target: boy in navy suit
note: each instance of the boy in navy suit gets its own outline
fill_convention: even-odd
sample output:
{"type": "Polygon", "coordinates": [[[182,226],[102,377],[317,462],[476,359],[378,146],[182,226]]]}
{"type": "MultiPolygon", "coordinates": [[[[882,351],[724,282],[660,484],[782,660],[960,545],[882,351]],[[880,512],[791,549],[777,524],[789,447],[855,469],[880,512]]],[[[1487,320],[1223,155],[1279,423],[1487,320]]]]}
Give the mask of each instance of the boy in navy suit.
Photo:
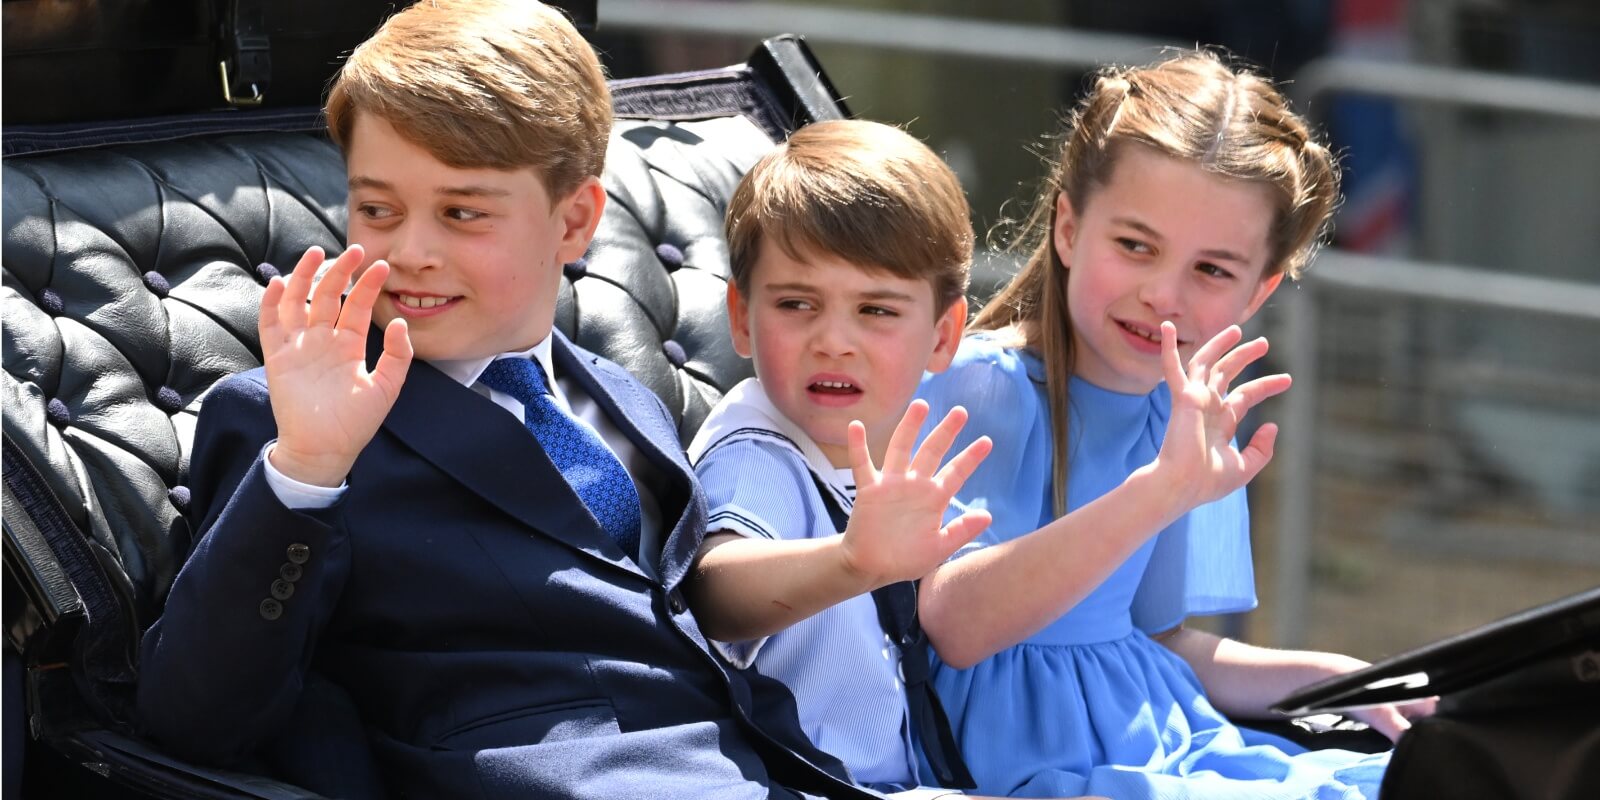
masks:
{"type": "Polygon", "coordinates": [[[198,543],[172,588],[164,615],[144,637],[138,707],[143,730],[180,755],[219,764],[287,746],[319,762],[292,775],[330,792],[437,797],[719,797],[870,796],[846,783],[843,767],[807,742],[796,721],[792,696],[735,673],[712,655],[678,588],[704,535],[705,505],[664,406],[625,371],[573,345],[551,327],[562,265],[583,255],[605,206],[599,179],[611,122],[608,88],[592,51],[558,12],[527,0],[433,0],[405,9],[352,54],[332,89],[327,110],[330,132],[348,160],[350,248],[330,262],[315,247],[263,293],[259,326],[265,367],[224,381],[205,399],[189,467],[198,543]],[[355,719],[363,736],[329,736],[328,719],[355,719]]]}

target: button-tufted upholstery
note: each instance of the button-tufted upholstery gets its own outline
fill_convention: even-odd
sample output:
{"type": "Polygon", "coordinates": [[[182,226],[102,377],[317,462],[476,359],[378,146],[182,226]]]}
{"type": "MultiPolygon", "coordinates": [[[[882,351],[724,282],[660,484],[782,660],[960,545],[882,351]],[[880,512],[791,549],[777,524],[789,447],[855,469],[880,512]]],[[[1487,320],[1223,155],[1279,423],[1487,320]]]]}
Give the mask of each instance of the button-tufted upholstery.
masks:
{"type": "MultiPolygon", "coordinates": [[[[259,365],[255,311],[265,282],[313,244],[338,251],[345,226],[345,175],[340,153],[319,132],[219,133],[11,158],[4,160],[3,391],[0,395],[5,445],[6,621],[11,644],[25,656],[34,731],[80,758],[112,762],[111,772],[138,771],[135,743],[82,732],[99,728],[127,735],[138,634],[153,621],[191,541],[183,482],[197,413],[209,387],[226,375],[259,365]],[[120,740],[126,752],[106,752],[120,740]]],[[[746,67],[614,84],[619,115],[604,180],[610,202],[587,257],[567,267],[558,303],[556,324],[575,341],[622,364],[665,400],[689,437],[724,391],[750,371],[731,349],[722,306],[729,263],[721,225],[726,202],[741,175],[793,125],[845,113],[795,40],[773,40],[746,67]]]]}

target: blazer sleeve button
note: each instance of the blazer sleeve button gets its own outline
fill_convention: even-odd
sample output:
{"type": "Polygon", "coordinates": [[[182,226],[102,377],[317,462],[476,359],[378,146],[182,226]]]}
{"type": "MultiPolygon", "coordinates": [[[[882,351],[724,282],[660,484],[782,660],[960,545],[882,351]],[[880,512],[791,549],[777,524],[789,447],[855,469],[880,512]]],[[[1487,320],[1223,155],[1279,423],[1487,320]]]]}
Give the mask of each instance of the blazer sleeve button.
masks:
{"type": "Polygon", "coordinates": [[[280,578],[291,583],[297,582],[303,575],[303,569],[299,565],[292,562],[285,562],[280,567],[279,574],[280,578]]]}
{"type": "Polygon", "coordinates": [[[270,621],[276,620],[282,616],[283,610],[282,604],[277,600],[270,598],[263,599],[259,606],[259,612],[263,619],[270,621]]]}
{"type": "Polygon", "coordinates": [[[280,578],[272,583],[270,591],[273,599],[280,601],[286,601],[294,594],[295,588],[294,584],[280,578]]]}
{"type": "Polygon", "coordinates": [[[309,560],[310,552],[309,546],[303,543],[294,543],[288,546],[286,554],[289,562],[299,565],[303,565],[309,560]]]}

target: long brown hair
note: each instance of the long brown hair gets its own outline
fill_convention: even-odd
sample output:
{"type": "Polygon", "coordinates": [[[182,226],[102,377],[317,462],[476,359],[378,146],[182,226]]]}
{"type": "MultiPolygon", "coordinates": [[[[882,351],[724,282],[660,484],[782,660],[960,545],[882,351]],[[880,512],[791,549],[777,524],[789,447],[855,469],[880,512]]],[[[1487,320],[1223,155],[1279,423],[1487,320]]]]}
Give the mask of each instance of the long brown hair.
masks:
{"type": "Polygon", "coordinates": [[[1075,366],[1067,299],[1067,273],[1053,244],[1057,198],[1062,192],[1081,215],[1095,190],[1108,184],[1118,157],[1128,144],[1142,145],[1167,156],[1191,162],[1216,175],[1265,184],[1275,189],[1276,213],[1268,232],[1269,259],[1262,279],[1282,273],[1296,279],[1319,245],[1338,200],[1338,169],[1335,157],[1315,138],[1304,120],[1289,109],[1287,99],[1266,79],[1247,70],[1229,67],[1216,53],[1189,51],[1147,67],[1105,69],[1095,77],[1093,88],[1069,116],[1049,173],[1019,235],[1010,243],[1011,252],[1028,254],[1025,265],[1006,287],[979,311],[970,329],[1013,332],[1016,342],[1034,348],[1044,362],[1052,408],[1053,469],[1052,479],[1055,514],[1065,515],[1068,454],[1068,385],[1075,366]]]}

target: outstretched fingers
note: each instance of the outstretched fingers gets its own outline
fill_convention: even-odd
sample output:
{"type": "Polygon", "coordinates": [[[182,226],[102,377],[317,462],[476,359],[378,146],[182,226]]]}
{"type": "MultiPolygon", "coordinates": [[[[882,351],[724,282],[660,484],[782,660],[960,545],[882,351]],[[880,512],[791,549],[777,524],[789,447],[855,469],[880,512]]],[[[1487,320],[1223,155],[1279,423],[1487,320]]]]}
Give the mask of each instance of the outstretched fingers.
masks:
{"type": "Polygon", "coordinates": [[[1213,370],[1215,378],[1219,380],[1221,391],[1226,394],[1227,389],[1249,365],[1264,357],[1268,351],[1268,341],[1263,337],[1258,337],[1229,351],[1217,360],[1213,370]]]}
{"type": "Polygon", "coordinates": [[[889,441],[883,461],[882,468],[884,472],[902,473],[911,468],[913,449],[920,429],[928,414],[928,406],[925,400],[917,399],[912,402],[896,427],[889,441]]]}
{"type": "Polygon", "coordinates": [[[970,542],[991,525],[993,516],[986,509],[969,510],[943,528],[942,535],[951,553],[970,542]]]}
{"type": "Polygon", "coordinates": [[[947,463],[937,474],[936,480],[946,493],[947,497],[954,497],[992,450],[992,440],[984,435],[969,445],[947,463]]]}
{"type": "Polygon", "coordinates": [[[380,260],[373,263],[357,280],[346,298],[340,311],[336,327],[341,330],[364,338],[371,321],[373,309],[389,273],[389,267],[385,261],[380,260]]]}
{"type": "Polygon", "coordinates": [[[274,276],[269,281],[261,298],[258,316],[258,336],[264,354],[272,352],[283,342],[284,336],[281,325],[279,305],[286,291],[286,280],[280,276],[274,276]]]}
{"type": "Polygon", "coordinates": [[[283,293],[277,298],[278,306],[277,321],[288,331],[297,331],[306,327],[307,307],[315,274],[325,260],[325,255],[322,248],[314,246],[306,250],[287,279],[283,293]]]}
{"type": "Polygon", "coordinates": [[[1242,331],[1238,325],[1231,325],[1218,333],[1196,351],[1189,361],[1188,372],[1189,376],[1206,375],[1223,355],[1235,346],[1242,338],[1242,331]]]}
{"type": "Polygon", "coordinates": [[[391,397],[397,396],[406,375],[414,353],[410,342],[406,321],[396,318],[388,324],[384,332],[384,348],[371,375],[372,380],[378,385],[391,397]]]}
{"type": "Polygon", "coordinates": [[[307,310],[306,325],[310,327],[334,327],[338,320],[342,304],[342,298],[354,272],[364,259],[364,251],[360,245],[352,245],[339,255],[312,289],[310,303],[307,310]]]}
{"type": "Polygon", "coordinates": [[[879,473],[873,462],[867,442],[865,426],[860,420],[853,420],[849,425],[847,431],[847,444],[853,476],[858,487],[867,486],[876,482],[879,473]]]}
{"type": "Polygon", "coordinates": [[[1178,394],[1187,381],[1187,377],[1177,347],[1177,337],[1175,325],[1169,321],[1163,321],[1160,327],[1163,370],[1168,387],[1174,394],[1178,394]]]}
{"type": "Polygon", "coordinates": [[[1239,451],[1242,461],[1244,484],[1254,479],[1270,461],[1274,453],[1275,443],[1279,427],[1274,423],[1265,423],[1254,434],[1246,447],[1239,451]]]}
{"type": "MultiPolygon", "coordinates": [[[[964,407],[956,406],[940,421],[923,441],[913,458],[910,467],[916,474],[925,476],[934,474],[969,417],[964,407]]],[[[927,409],[925,401],[917,400],[914,404],[919,403],[923,405],[923,418],[926,419],[927,409]]]]}
{"type": "Polygon", "coordinates": [[[1283,393],[1292,386],[1292,378],[1289,374],[1279,373],[1252,380],[1236,388],[1227,394],[1225,401],[1237,419],[1266,399],[1283,393]]]}

